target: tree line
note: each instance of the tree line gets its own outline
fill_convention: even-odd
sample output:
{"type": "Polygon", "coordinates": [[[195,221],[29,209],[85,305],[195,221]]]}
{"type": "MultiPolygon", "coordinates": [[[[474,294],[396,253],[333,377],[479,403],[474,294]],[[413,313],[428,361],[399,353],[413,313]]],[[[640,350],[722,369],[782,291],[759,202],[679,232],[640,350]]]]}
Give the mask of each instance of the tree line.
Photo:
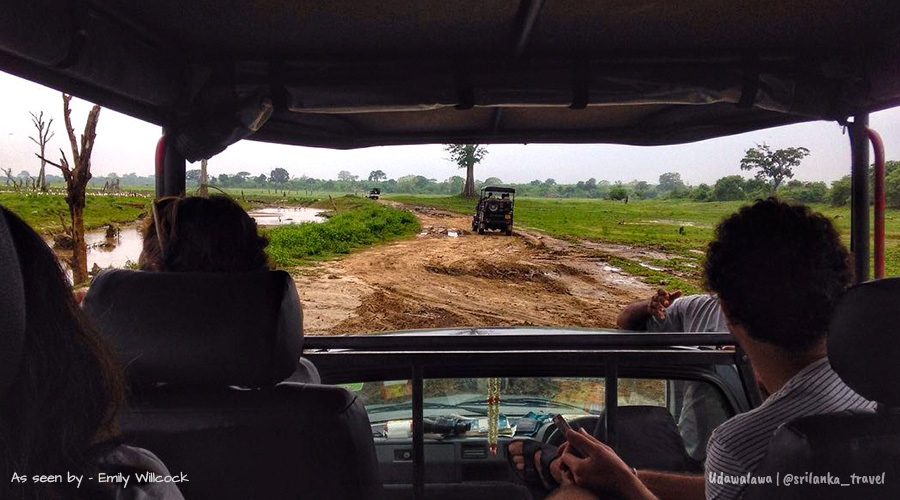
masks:
{"type": "MultiPolygon", "coordinates": [[[[670,172],[660,175],[656,183],[635,180],[627,183],[602,180],[591,178],[573,183],[561,183],[552,178],[534,180],[524,183],[508,183],[496,177],[474,180],[475,189],[491,185],[515,187],[518,196],[558,198],[589,198],[614,200],[673,199],[705,202],[747,200],[769,197],[772,193],[772,183],[758,178],[747,179],[738,174],[725,176],[710,184],[689,185],[682,180],[680,173],[670,172]]],[[[301,192],[331,192],[364,193],[373,188],[379,188],[387,194],[459,195],[465,187],[465,179],[459,175],[440,180],[418,175],[409,175],[390,180],[380,169],[363,178],[342,170],[337,179],[321,179],[305,176],[292,177],[285,171],[280,177],[263,174],[253,175],[243,171],[233,175],[223,174],[210,177],[209,184],[227,189],[257,188],[301,192]]],[[[774,193],[780,197],[804,203],[831,203],[837,206],[849,204],[850,180],[849,175],[830,184],[823,182],[811,182],[792,179],[779,184],[774,193]]],[[[900,207],[900,161],[888,161],[887,166],[886,193],[888,206],[900,207]]],[[[199,187],[198,177],[188,173],[188,187],[199,187]]],[[[142,178],[143,183],[152,185],[153,177],[142,178]]],[[[122,186],[134,185],[123,180],[122,186]]],[[[101,184],[106,178],[96,178],[101,184]]]]}

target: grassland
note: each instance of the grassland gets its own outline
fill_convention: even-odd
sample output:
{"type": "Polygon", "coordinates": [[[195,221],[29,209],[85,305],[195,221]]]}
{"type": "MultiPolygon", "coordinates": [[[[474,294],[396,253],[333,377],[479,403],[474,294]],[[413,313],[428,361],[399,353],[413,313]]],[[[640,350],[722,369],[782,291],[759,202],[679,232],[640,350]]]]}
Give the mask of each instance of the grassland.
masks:
{"type": "Polygon", "coordinates": [[[296,266],[305,262],[325,259],[350,252],[355,249],[400,238],[414,235],[419,229],[418,219],[410,212],[377,203],[364,198],[348,196],[334,199],[333,204],[338,209],[326,222],[281,226],[264,230],[269,238],[268,253],[278,266],[285,267],[296,266]]]}
{"type": "MultiPolygon", "coordinates": [[[[122,187],[122,195],[106,194],[96,190],[89,190],[86,200],[85,214],[85,225],[88,230],[100,227],[108,223],[121,224],[133,222],[148,212],[153,195],[152,187],[122,187]]],[[[62,231],[61,215],[69,225],[68,210],[61,187],[52,185],[53,191],[49,194],[26,192],[0,191],[0,204],[17,214],[38,231],[45,234],[62,231]]],[[[343,194],[322,192],[294,192],[257,189],[239,190],[221,190],[211,189],[210,194],[224,194],[232,197],[247,210],[266,205],[297,206],[306,206],[331,210],[350,207],[343,194]]]]}
{"type": "MultiPolygon", "coordinates": [[[[46,194],[0,192],[0,204],[21,217],[36,230],[46,234],[62,230],[61,213],[68,226],[69,222],[68,208],[62,195],[46,194]]],[[[149,210],[151,198],[138,196],[89,195],[86,199],[84,217],[86,229],[93,229],[109,223],[128,223],[137,220],[142,214],[146,214],[149,210]]]]}
{"type": "MultiPolygon", "coordinates": [[[[620,201],[589,199],[516,198],[515,222],[519,227],[533,228],[561,238],[610,242],[658,250],[671,255],[672,259],[659,259],[637,262],[619,258],[610,258],[611,264],[643,277],[648,283],[671,285],[685,288],[689,291],[699,290],[701,254],[712,237],[714,228],[723,218],[734,212],[746,202],[694,202],[675,200],[633,200],[626,204],[620,201]]],[[[900,275],[900,210],[888,210],[886,214],[886,275],[900,275]]],[[[476,202],[458,197],[410,196],[391,196],[395,200],[410,204],[436,207],[460,213],[472,213],[476,202]]],[[[813,209],[821,212],[833,220],[845,241],[849,245],[850,223],[850,207],[832,207],[828,205],[814,205],[813,209]]]]}

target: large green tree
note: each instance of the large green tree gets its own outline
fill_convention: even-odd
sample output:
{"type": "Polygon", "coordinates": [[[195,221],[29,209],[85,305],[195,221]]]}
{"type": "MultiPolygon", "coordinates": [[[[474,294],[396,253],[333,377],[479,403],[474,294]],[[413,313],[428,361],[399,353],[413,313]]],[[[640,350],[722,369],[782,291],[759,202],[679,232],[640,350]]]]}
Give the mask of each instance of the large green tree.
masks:
{"type": "Polygon", "coordinates": [[[713,189],[714,198],[719,201],[727,201],[742,200],[746,198],[744,189],[745,181],[740,175],[733,175],[718,179],[713,189]]]}
{"type": "Polygon", "coordinates": [[[277,185],[282,186],[290,180],[290,175],[286,169],[279,167],[274,169],[270,173],[269,178],[269,182],[277,185]]]}
{"type": "Polygon", "coordinates": [[[467,173],[463,190],[461,194],[465,198],[474,198],[478,196],[475,188],[474,169],[475,164],[480,163],[487,154],[487,148],[478,144],[446,144],[444,150],[450,154],[449,160],[455,162],[459,168],[465,168],[467,173]]]}
{"type": "Polygon", "coordinates": [[[747,150],[740,164],[740,169],[749,171],[756,170],[756,178],[770,183],[770,196],[775,196],[778,188],[785,178],[793,178],[793,169],[801,164],[802,159],[809,155],[810,151],[804,147],[793,147],[772,151],[769,146],[764,143],[747,150]]]}
{"type": "Polygon", "coordinates": [[[666,193],[674,191],[679,193],[685,189],[685,185],[679,173],[675,172],[667,172],[659,176],[658,192],[662,193],[666,193]]]}

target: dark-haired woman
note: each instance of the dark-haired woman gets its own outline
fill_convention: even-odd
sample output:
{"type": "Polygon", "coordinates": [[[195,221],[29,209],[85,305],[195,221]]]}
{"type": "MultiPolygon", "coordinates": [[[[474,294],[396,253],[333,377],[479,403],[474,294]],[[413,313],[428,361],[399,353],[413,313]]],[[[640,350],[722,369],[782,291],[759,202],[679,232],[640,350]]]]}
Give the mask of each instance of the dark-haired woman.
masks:
{"type": "MultiPolygon", "coordinates": [[[[170,483],[137,484],[134,473],[151,472],[164,476],[169,474],[164,465],[150,451],[123,445],[116,438],[115,416],[122,403],[123,389],[120,368],[92,325],[86,320],[76,302],[64,273],[45,241],[19,218],[0,206],[1,239],[11,237],[15,255],[0,255],[4,266],[17,261],[24,299],[24,336],[20,355],[14,361],[18,367],[9,379],[8,387],[0,388],[0,498],[5,500],[34,499],[183,499],[176,486],[170,483]],[[127,486],[99,482],[98,474],[130,474],[127,486]],[[63,482],[35,482],[34,476],[50,477],[60,475],[63,482]],[[80,477],[81,481],[68,482],[71,476],[80,477]]],[[[0,309],[0,315],[14,313],[0,309]]],[[[12,335],[7,331],[0,331],[0,335],[12,335]]]]}
{"type": "Polygon", "coordinates": [[[138,264],[141,270],[163,272],[247,272],[268,270],[269,264],[265,249],[268,240],[258,234],[256,222],[233,200],[227,196],[163,198],[154,202],[152,206],[152,214],[143,230],[143,247],[138,264]]]}

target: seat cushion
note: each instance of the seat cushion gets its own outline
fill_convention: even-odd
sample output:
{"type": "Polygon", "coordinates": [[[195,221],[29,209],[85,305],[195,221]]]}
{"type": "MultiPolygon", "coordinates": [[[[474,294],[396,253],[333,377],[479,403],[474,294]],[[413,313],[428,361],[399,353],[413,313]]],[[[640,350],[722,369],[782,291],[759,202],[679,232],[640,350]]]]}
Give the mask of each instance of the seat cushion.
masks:
{"type": "Polygon", "coordinates": [[[126,443],[151,450],[164,462],[172,474],[185,473],[189,481],[178,485],[187,499],[244,500],[254,498],[270,500],[310,500],[381,499],[382,490],[370,424],[363,403],[351,392],[339,387],[285,383],[269,389],[247,390],[226,388],[201,392],[170,388],[162,388],[139,395],[130,407],[119,415],[119,423],[126,443]]]}
{"type": "Polygon", "coordinates": [[[769,444],[769,452],[752,476],[759,477],[771,477],[775,484],[750,485],[745,492],[745,500],[771,500],[794,499],[824,500],[837,499],[900,499],[900,412],[878,412],[874,410],[848,410],[842,412],[806,417],[786,423],[777,430],[769,444]],[[787,488],[785,481],[787,475],[811,481],[822,482],[821,478],[834,478],[846,486],[831,484],[794,484],[787,488]],[[877,481],[882,484],[863,484],[864,481],[877,481]],[[859,476],[854,483],[853,475],[859,476]]]}
{"type": "Polygon", "coordinates": [[[3,404],[2,398],[17,372],[24,343],[25,327],[25,307],[24,284],[14,242],[6,220],[6,210],[0,207],[0,285],[0,333],[0,404],[3,404]]]}

